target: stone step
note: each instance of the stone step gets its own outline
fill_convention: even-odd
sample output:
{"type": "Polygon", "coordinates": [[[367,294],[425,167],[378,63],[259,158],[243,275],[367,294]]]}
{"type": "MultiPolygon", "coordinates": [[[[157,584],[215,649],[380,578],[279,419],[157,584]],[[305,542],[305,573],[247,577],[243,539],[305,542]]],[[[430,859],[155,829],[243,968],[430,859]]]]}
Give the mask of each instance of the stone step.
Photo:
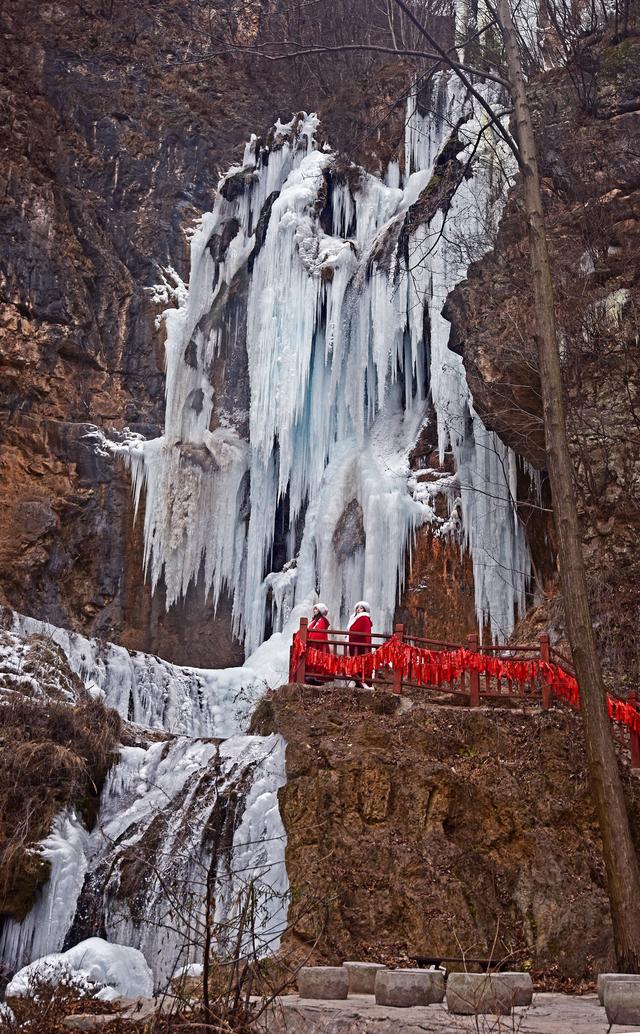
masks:
{"type": "Polygon", "coordinates": [[[386,969],[385,965],[366,962],[352,961],[345,961],[342,966],[348,971],[349,979],[349,993],[358,994],[374,994],[376,974],[380,971],[386,969]]]}
{"type": "Polygon", "coordinates": [[[445,994],[444,973],[421,969],[399,969],[395,970],[381,969],[375,977],[375,1001],[379,1005],[405,1008],[415,1006],[425,1006],[442,1002],[445,994]]]}
{"type": "Polygon", "coordinates": [[[299,970],[297,978],[298,993],[302,999],[312,999],[339,1000],[347,998],[349,989],[349,971],[343,967],[317,967],[303,967],[299,970]]]}

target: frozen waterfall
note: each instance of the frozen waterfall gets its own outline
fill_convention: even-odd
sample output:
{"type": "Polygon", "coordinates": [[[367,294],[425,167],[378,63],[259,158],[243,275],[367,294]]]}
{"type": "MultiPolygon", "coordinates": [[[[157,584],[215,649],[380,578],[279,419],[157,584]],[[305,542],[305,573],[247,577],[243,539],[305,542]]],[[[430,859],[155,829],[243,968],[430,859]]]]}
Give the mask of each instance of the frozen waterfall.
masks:
{"type": "Polygon", "coordinates": [[[446,498],[462,512],[463,543],[472,552],[478,621],[499,637],[507,636],[523,604],[530,571],[528,548],[516,511],[516,459],[475,415],[460,358],[447,349],[449,326],[440,314],[447,293],[465,274],[468,262],[490,246],[511,170],[499,138],[478,116],[458,81],[441,72],[432,82],[429,110],[421,110],[414,92],[407,111],[404,170],[390,168],[385,182],[315,143],[317,118],[305,115],[275,126],[265,146],[252,137],[241,164],[222,178],[213,212],[204,216],[191,241],[191,279],[178,308],[166,311],[167,391],[164,436],[152,441],[132,440],[122,448],[131,467],[136,501],[145,493],[145,559],[154,588],[164,578],[168,606],[202,573],[215,605],[223,589],[233,595],[234,630],[252,653],[269,630],[278,631],[293,605],[317,592],[328,605],[335,627],[341,627],[355,598],[370,599],[377,628],[390,629],[414,530],[435,517],[433,508],[410,489],[409,453],[429,412],[436,411],[440,458],[452,450],[459,484],[446,498]],[[441,205],[421,215],[444,170],[443,149],[455,142],[459,166],[470,163],[444,217],[441,205]],[[246,389],[219,385],[246,370],[246,389]]]}
{"type": "MultiPolygon", "coordinates": [[[[278,808],[278,789],[285,784],[285,743],[281,736],[243,736],[249,716],[266,685],[258,659],[252,667],[212,671],[186,668],[14,614],[10,634],[17,650],[27,635],[44,636],[60,645],[72,669],[92,692],[133,722],[126,734],[136,742],[123,747],[103,786],[96,826],[88,830],[73,809],[60,813],[37,851],[50,865],[50,875],[23,922],[7,918],[0,922],[0,966],[10,972],[34,960],[95,935],[142,950],[161,989],[180,967],[202,958],[208,922],[219,958],[234,950],[237,939],[232,937],[250,888],[255,907],[251,929],[252,950],[275,950],[286,926],[289,897],[284,855],[286,836],[278,808]],[[207,882],[212,889],[213,909],[205,909],[207,882]]],[[[289,644],[282,643],[280,654],[272,643],[265,671],[285,662],[289,644]]],[[[33,707],[46,706],[46,694],[34,694],[33,707]]]]}

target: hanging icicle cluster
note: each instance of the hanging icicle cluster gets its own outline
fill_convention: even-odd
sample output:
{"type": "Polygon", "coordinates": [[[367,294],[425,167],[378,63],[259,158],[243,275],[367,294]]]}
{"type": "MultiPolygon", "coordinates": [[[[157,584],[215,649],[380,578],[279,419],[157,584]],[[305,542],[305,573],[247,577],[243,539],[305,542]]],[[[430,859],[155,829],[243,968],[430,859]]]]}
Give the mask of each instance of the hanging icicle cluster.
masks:
{"type": "Polygon", "coordinates": [[[440,314],[447,293],[465,274],[468,259],[460,242],[478,239],[498,217],[499,144],[482,127],[457,81],[442,73],[434,81],[431,113],[420,114],[414,95],[409,100],[403,173],[395,163],[384,181],[353,166],[345,171],[331,150],[316,148],[317,118],[305,115],[275,127],[267,148],[252,137],[241,164],[222,179],[213,212],[204,217],[192,241],[190,283],[182,306],[167,313],[167,391],[165,433],[158,441],[132,443],[128,450],[137,504],[145,492],[145,559],[154,587],[164,579],[168,607],[201,576],[215,606],[224,590],[233,597],[234,630],[252,652],[264,639],[268,604],[272,600],[272,629],[277,630],[295,602],[319,591],[337,622],[345,619],[353,599],[370,598],[377,624],[390,627],[414,530],[435,517],[432,507],[411,494],[408,458],[431,404],[436,411],[440,455],[453,451],[465,540],[472,554],[478,618],[500,635],[509,634],[517,609],[522,610],[530,566],[526,542],[515,511],[516,459],[474,414],[461,359],[448,350],[449,325],[440,314]],[[450,205],[445,234],[442,211],[417,226],[416,205],[437,175],[437,158],[453,134],[463,163],[474,149],[473,175],[463,179],[450,205]],[[220,354],[245,347],[248,372],[248,414],[219,406],[211,375],[220,354]],[[286,546],[286,571],[271,570],[276,527],[286,546]]]}

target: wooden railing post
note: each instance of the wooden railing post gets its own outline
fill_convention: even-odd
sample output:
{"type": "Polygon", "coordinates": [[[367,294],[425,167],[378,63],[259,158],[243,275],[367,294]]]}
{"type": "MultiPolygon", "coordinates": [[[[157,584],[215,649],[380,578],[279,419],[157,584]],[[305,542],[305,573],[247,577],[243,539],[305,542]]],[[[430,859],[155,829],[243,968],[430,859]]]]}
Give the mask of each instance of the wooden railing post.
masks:
{"type": "MultiPolygon", "coordinates": [[[[469,698],[471,707],[477,707],[480,703],[480,676],[478,671],[470,670],[470,677],[469,698]]],[[[478,637],[476,633],[472,633],[468,635],[467,648],[470,653],[478,653],[478,637]]]]}
{"type": "Polygon", "coordinates": [[[305,683],[306,671],[306,656],[308,633],[308,619],[305,617],[301,617],[299,630],[298,634],[303,647],[303,651],[300,656],[297,667],[295,681],[300,684],[305,683]]]}
{"type": "MultiPolygon", "coordinates": [[[[550,646],[550,636],[544,632],[539,635],[539,647],[540,659],[545,662],[550,663],[551,659],[550,646]]],[[[551,706],[552,700],[552,692],[551,687],[547,681],[543,679],[542,688],[542,704],[543,708],[547,709],[551,706]]]]}
{"type": "MultiPolygon", "coordinates": [[[[400,666],[393,669],[393,692],[399,695],[402,691],[402,662],[400,662],[400,666]]],[[[395,625],[394,632],[395,638],[401,642],[404,640],[404,625],[401,623],[395,625]]]]}
{"type": "MultiPolygon", "coordinates": [[[[629,732],[631,759],[631,769],[640,769],[640,733],[630,728],[629,732]]],[[[637,697],[635,692],[631,692],[628,697],[628,702],[637,708],[637,697]]]]}

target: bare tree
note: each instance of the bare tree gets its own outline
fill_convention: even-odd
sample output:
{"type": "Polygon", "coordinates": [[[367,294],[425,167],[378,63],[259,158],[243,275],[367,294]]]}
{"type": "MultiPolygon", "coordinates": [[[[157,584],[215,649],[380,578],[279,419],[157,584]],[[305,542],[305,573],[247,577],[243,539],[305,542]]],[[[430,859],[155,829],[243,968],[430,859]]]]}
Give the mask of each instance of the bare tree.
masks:
{"type": "MultiPolygon", "coordinates": [[[[604,686],[589,604],[586,574],[574,486],[574,472],[568,443],[561,362],[556,330],[554,292],[549,258],[536,143],[520,46],[509,0],[496,0],[495,8],[488,0],[487,5],[499,27],[504,45],[509,90],[514,106],[514,136],[505,129],[503,134],[517,160],[522,179],[536,311],[536,332],[543,407],[547,461],[558,541],[558,557],[568,634],[579,685],[590,779],[601,833],[617,960],[621,970],[635,972],[640,965],[640,869],[633,842],[608,716],[604,686]]],[[[470,87],[463,71],[452,62],[427,29],[422,30],[426,39],[439,53],[442,61],[470,87]]],[[[393,0],[411,19],[418,22],[405,0],[393,0]]]]}
{"type": "MultiPolygon", "coordinates": [[[[601,830],[617,958],[621,969],[636,970],[640,963],[640,872],[632,838],[606,707],[602,674],[591,617],[574,484],[574,471],[568,444],[561,363],[555,321],[554,296],[533,122],[526,91],[527,72],[541,67],[552,52],[568,64],[580,48],[585,15],[581,7],[577,14],[567,0],[553,0],[545,7],[546,39],[542,49],[531,27],[516,22],[510,0],[486,0],[487,22],[475,36],[497,27],[502,45],[485,54],[468,46],[474,37],[473,26],[464,26],[465,39],[451,44],[451,25],[444,26],[442,6],[410,0],[393,0],[392,4],[378,3],[365,26],[355,16],[347,26],[341,19],[340,40],[328,47],[322,41],[327,37],[318,31],[305,37],[307,12],[301,4],[283,5],[288,19],[287,26],[272,24],[266,42],[250,41],[244,50],[269,61],[312,58],[322,53],[394,53],[418,60],[430,73],[442,67],[457,75],[494,130],[508,146],[515,157],[522,180],[536,312],[536,336],[541,385],[547,461],[558,541],[558,558],[569,639],[580,688],[592,789],[601,830]],[[511,98],[514,115],[512,132],[504,124],[504,99],[499,111],[477,84],[489,80],[500,85],[511,98]]],[[[595,1],[585,7],[590,30],[612,25],[617,32],[626,31],[630,19],[627,6],[611,12],[595,1]]],[[[591,77],[580,68],[576,87],[584,108],[590,110],[592,94],[591,77]]]]}

